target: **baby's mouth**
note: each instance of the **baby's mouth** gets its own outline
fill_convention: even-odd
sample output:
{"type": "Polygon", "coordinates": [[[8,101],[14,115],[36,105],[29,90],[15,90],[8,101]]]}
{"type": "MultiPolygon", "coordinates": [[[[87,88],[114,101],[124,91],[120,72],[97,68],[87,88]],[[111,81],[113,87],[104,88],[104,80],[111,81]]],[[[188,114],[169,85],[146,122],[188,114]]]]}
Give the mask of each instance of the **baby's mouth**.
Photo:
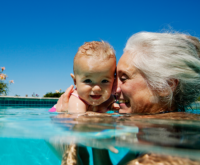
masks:
{"type": "Polygon", "coordinates": [[[89,96],[93,99],[97,99],[96,100],[101,98],[101,95],[91,95],[89,96]]]}

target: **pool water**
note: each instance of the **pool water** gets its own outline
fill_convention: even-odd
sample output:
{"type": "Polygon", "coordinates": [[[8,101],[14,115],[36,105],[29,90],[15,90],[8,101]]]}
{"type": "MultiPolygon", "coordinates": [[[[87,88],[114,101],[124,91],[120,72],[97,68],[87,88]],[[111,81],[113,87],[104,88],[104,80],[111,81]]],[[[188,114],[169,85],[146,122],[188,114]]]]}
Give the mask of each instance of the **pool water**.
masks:
{"type": "MultiPolygon", "coordinates": [[[[113,147],[119,151],[119,153],[108,152],[113,164],[117,164],[128,152],[146,153],[150,152],[184,157],[196,160],[200,160],[200,121],[182,121],[157,119],[150,119],[130,120],[130,115],[97,116],[95,117],[89,116],[78,118],[75,115],[74,118],[66,118],[68,114],[62,113],[49,113],[47,108],[0,108],[0,165],[41,165],[57,165],[61,164],[62,155],[59,150],[54,149],[58,146],[74,144],[85,146],[90,156],[89,164],[93,165],[92,148],[108,148],[113,147]]],[[[197,108],[194,112],[198,114],[200,112],[197,108]]]]}

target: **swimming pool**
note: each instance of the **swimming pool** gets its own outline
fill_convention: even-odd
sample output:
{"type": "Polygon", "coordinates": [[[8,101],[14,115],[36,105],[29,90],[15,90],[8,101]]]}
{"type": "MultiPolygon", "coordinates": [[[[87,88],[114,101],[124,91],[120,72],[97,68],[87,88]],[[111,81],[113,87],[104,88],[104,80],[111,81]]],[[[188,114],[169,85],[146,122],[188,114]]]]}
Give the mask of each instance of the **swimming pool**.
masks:
{"type": "MultiPolygon", "coordinates": [[[[65,118],[67,114],[48,113],[48,108],[11,108],[1,107],[0,112],[0,159],[1,165],[28,165],[26,164],[32,165],[41,164],[46,165],[53,164],[51,165],[61,164],[61,157],[54,149],[53,144],[77,144],[83,146],[88,146],[87,149],[90,155],[90,164],[93,164],[92,152],[90,147],[104,148],[112,146],[119,150],[118,155],[109,151],[113,164],[117,164],[128,151],[143,153],[151,152],[176,156],[186,157],[191,159],[200,160],[200,121],[182,121],[157,119],[130,119],[130,115],[126,115],[99,116],[93,117],[89,116],[81,118],[65,118]]],[[[199,113],[199,109],[194,112],[199,113]]]]}

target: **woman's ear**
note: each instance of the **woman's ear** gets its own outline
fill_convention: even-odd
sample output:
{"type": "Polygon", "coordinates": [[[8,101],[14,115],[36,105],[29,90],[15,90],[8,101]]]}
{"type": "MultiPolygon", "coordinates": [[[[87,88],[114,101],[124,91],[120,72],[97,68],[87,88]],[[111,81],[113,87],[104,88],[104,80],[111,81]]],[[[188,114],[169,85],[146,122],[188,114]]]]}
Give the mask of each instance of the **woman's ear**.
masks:
{"type": "Polygon", "coordinates": [[[179,83],[179,80],[177,79],[170,79],[170,81],[168,83],[170,87],[173,92],[175,91],[179,83]]]}
{"type": "MultiPolygon", "coordinates": [[[[168,84],[172,92],[174,92],[176,89],[179,83],[179,80],[175,79],[170,79],[168,82],[168,84]]],[[[159,92],[159,96],[164,96],[162,97],[167,96],[170,94],[170,90],[169,89],[165,89],[159,92]]]]}
{"type": "Polygon", "coordinates": [[[70,74],[70,75],[72,78],[74,82],[75,87],[76,85],[76,79],[74,75],[75,74],[70,74]]]}

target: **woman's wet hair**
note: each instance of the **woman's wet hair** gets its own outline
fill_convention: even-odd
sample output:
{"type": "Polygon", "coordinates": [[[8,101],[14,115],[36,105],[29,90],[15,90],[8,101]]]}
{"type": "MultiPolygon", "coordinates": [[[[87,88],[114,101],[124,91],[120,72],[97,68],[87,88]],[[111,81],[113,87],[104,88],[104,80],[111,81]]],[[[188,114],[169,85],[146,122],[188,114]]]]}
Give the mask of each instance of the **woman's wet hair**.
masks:
{"type": "Polygon", "coordinates": [[[184,107],[189,106],[192,102],[196,101],[197,97],[200,96],[200,45],[199,40],[195,37],[183,34],[177,33],[159,33],[141,32],[133,35],[128,41],[124,50],[128,52],[133,55],[133,59],[132,64],[142,72],[147,81],[147,83],[152,91],[156,91],[155,94],[159,99],[159,101],[165,102],[169,106],[174,105],[180,110],[184,110],[184,107]],[[167,89],[170,94],[168,96],[162,97],[158,96],[159,91],[163,91],[167,89]],[[173,80],[178,80],[178,84],[174,92],[171,87],[171,86],[175,85],[173,80]]]}

